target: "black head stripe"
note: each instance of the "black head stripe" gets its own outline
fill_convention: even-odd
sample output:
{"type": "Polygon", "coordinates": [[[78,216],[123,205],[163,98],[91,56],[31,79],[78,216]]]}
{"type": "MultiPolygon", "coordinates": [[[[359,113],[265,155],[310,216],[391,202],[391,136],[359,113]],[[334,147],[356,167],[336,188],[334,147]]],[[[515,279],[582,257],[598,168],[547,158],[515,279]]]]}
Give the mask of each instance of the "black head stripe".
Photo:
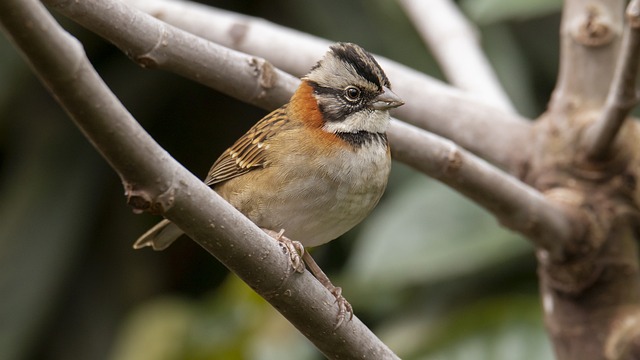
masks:
{"type": "Polygon", "coordinates": [[[339,43],[330,47],[331,49],[338,59],[353,66],[357,73],[368,81],[376,85],[381,88],[383,86],[390,87],[389,81],[384,72],[372,55],[371,55],[359,46],[351,43],[339,43]]]}
{"type": "Polygon", "coordinates": [[[343,90],[339,89],[335,89],[330,87],[321,86],[321,85],[314,81],[309,80],[308,82],[312,87],[313,88],[315,93],[317,94],[332,95],[337,96],[337,95],[342,93],[343,90]]]}

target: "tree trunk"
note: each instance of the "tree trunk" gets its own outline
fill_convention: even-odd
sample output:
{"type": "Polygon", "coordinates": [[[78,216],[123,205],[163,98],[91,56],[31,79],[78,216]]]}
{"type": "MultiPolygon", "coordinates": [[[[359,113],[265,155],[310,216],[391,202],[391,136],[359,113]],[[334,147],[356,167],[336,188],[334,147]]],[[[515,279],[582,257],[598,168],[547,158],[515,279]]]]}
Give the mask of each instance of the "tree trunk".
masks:
{"type": "Polygon", "coordinates": [[[555,201],[581,210],[585,226],[579,235],[563,245],[563,258],[554,259],[544,250],[538,250],[540,286],[546,325],[558,359],[637,359],[638,353],[637,333],[640,326],[637,309],[640,299],[640,278],[638,262],[637,238],[638,194],[638,127],[636,122],[627,120],[608,151],[601,156],[595,157],[588,153],[589,138],[587,134],[604,110],[620,54],[623,31],[625,1],[594,1],[566,0],[564,9],[561,33],[561,61],[558,82],[548,110],[536,123],[536,143],[523,179],[555,201]]]}

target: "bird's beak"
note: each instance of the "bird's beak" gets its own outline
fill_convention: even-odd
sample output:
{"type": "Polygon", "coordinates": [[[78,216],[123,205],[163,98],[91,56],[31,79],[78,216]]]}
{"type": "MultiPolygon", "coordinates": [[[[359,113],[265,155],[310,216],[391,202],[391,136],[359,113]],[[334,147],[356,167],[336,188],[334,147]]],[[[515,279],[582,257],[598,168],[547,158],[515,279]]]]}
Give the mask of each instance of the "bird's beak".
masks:
{"type": "Polygon", "coordinates": [[[387,110],[398,107],[404,104],[404,101],[401,100],[399,96],[398,96],[387,87],[383,87],[384,92],[375,97],[370,103],[370,107],[376,110],[387,110]]]}

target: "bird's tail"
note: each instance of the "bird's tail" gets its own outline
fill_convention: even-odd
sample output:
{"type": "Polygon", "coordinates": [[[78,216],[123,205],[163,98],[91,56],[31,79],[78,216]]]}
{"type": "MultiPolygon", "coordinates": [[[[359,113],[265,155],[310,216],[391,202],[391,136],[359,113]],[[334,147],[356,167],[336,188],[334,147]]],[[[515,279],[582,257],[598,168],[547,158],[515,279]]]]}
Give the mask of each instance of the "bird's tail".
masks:
{"type": "Polygon", "coordinates": [[[178,226],[168,220],[164,219],[150,229],[136,240],[133,246],[134,249],[139,249],[146,246],[151,246],[154,250],[158,251],[166,249],[169,246],[180,236],[184,233],[178,226]]]}

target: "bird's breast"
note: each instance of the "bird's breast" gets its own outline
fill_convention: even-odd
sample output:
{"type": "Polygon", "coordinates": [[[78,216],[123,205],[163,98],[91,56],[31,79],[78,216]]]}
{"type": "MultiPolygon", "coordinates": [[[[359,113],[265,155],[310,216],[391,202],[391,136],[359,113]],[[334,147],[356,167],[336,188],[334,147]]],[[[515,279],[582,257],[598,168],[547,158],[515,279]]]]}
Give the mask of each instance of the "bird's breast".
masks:
{"type": "MultiPolygon", "coordinates": [[[[373,210],[383,193],[387,183],[391,162],[386,143],[367,143],[356,149],[348,147],[315,148],[314,156],[310,157],[307,149],[301,147],[273,160],[269,166],[261,170],[257,170],[230,181],[216,190],[232,204],[259,226],[276,231],[284,229],[285,235],[310,247],[319,245],[332,240],[345,233],[359,223],[373,210]],[[265,186],[255,187],[250,184],[262,184],[265,186]]],[[[308,142],[307,146],[314,146],[308,142]]]]}
{"type": "Polygon", "coordinates": [[[356,149],[342,149],[332,156],[316,158],[311,165],[308,173],[291,173],[282,190],[285,199],[293,199],[293,201],[283,201],[283,212],[288,217],[279,220],[285,230],[292,238],[301,242],[306,246],[316,246],[332,240],[345,233],[363,220],[376,206],[386,187],[391,163],[386,144],[368,144],[356,149]]]}

